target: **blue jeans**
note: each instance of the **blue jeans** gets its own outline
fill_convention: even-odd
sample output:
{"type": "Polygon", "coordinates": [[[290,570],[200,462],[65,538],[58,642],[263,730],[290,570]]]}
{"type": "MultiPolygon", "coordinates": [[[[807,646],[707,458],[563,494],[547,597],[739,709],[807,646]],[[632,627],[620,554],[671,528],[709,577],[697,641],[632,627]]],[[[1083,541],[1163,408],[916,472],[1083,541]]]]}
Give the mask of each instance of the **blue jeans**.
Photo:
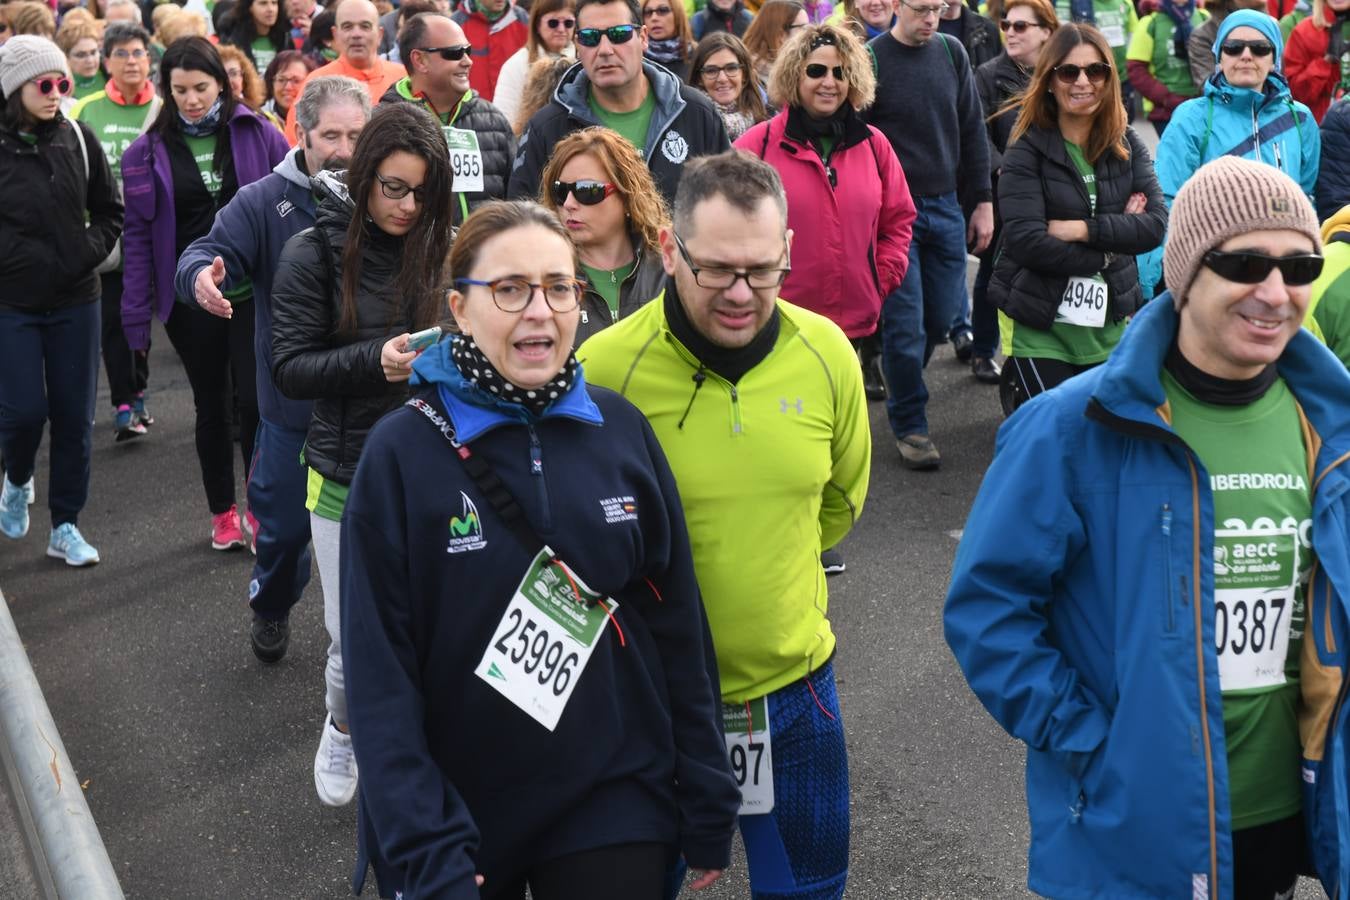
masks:
{"type": "Polygon", "coordinates": [[[966,293],[966,222],[954,192],[942,195],[914,198],[917,210],[909,252],[909,267],[901,284],[887,296],[883,304],[881,335],[882,339],[883,373],[887,388],[887,412],[894,435],[899,438],[912,434],[928,434],[925,411],[928,395],[922,372],[935,347],[946,340],[949,329],[962,310],[966,293]]]}
{"type": "Polygon", "coordinates": [[[259,426],[247,487],[249,509],[257,521],[256,559],[249,587],[250,606],[255,614],[270,620],[285,619],[308,583],[311,571],[310,518],[306,508],[307,468],[299,461],[307,433],[284,428],[262,419],[259,426]]]}
{"type": "Polygon", "coordinates": [[[75,524],[88,496],[100,342],[100,304],[97,297],[87,304],[46,312],[30,312],[0,307],[0,452],[9,482],[21,486],[33,476],[45,426],[50,423],[50,471],[47,497],[53,528],[66,523],[75,524]]]}

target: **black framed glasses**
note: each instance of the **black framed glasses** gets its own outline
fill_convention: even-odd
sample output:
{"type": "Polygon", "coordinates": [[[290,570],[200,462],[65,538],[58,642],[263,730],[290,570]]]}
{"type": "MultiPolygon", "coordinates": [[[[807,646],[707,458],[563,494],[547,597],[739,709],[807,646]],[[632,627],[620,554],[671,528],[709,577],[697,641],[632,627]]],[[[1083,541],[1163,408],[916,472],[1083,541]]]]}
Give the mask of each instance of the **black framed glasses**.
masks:
{"type": "Polygon", "coordinates": [[[1244,50],[1250,50],[1253,56],[1257,58],[1263,58],[1270,55],[1275,51],[1272,44],[1265,40],[1239,40],[1233,39],[1222,42],[1220,49],[1224,56],[1240,57],[1244,50]]]}
{"type": "Polygon", "coordinates": [[[1284,256],[1278,257],[1252,251],[1225,252],[1214,250],[1205,254],[1202,261],[1205,266],[1226,280],[1243,284],[1259,284],[1267,278],[1273,269],[1278,268],[1286,285],[1299,286],[1311,284],[1321,273],[1324,263],[1324,257],[1315,253],[1284,256]]]}
{"type": "Polygon", "coordinates": [[[824,64],[816,63],[806,65],[804,70],[807,77],[813,79],[821,79],[825,77],[827,72],[833,75],[834,79],[838,81],[846,81],[843,68],[839,66],[828,67],[824,64]]]}
{"type": "Polygon", "coordinates": [[[1039,22],[1031,21],[1018,21],[1003,19],[999,24],[1001,30],[1005,33],[1011,31],[1017,34],[1022,34],[1034,27],[1044,27],[1039,22]]]}
{"type": "Polygon", "coordinates": [[[51,78],[31,79],[30,82],[36,86],[40,94],[45,95],[55,92],[62,96],[66,96],[71,92],[72,84],[68,78],[61,77],[59,78],[51,78]]]}
{"type": "MultiPolygon", "coordinates": [[[[702,288],[728,290],[740,279],[744,279],[751,290],[761,290],[775,288],[781,285],[791,270],[790,265],[782,268],[765,268],[734,270],[721,268],[696,266],[679,234],[672,232],[680,256],[693,274],[696,283],[702,288]]],[[[785,257],[788,250],[785,244],[785,257]]]]}
{"type": "Polygon", "coordinates": [[[580,180],[568,182],[554,180],[550,186],[550,195],[555,205],[562,206],[570,193],[581,205],[588,206],[597,205],[609,196],[618,192],[618,187],[610,183],[591,180],[580,180]]]}
{"type": "Polygon", "coordinates": [[[643,18],[649,18],[655,16],[659,16],[663,17],[671,14],[673,10],[670,6],[651,6],[643,10],[643,18]]]}
{"type": "Polygon", "coordinates": [[[1104,63],[1098,62],[1083,66],[1067,63],[1056,66],[1053,70],[1058,80],[1064,84],[1075,84],[1079,79],[1080,75],[1085,74],[1090,83],[1100,85],[1107,80],[1111,72],[1111,65],[1104,63]]]}
{"type": "Polygon", "coordinates": [[[553,30],[561,28],[570,31],[575,25],[575,18],[547,18],[545,22],[546,27],[553,30]]]}
{"type": "Polygon", "coordinates": [[[708,81],[716,81],[718,77],[724,74],[730,79],[736,77],[742,72],[743,68],[739,63],[730,63],[720,66],[703,66],[700,71],[701,78],[708,81]]]}
{"type": "Polygon", "coordinates": [[[587,28],[579,29],[576,33],[576,42],[582,46],[589,48],[598,47],[602,37],[608,37],[611,44],[616,45],[627,43],[634,37],[640,26],[632,24],[622,24],[603,29],[587,28]]]}
{"type": "Polygon", "coordinates": [[[439,54],[443,60],[450,61],[460,61],[467,54],[471,53],[472,49],[472,44],[465,44],[448,46],[444,47],[435,47],[413,48],[419,51],[428,54],[439,54]]]}
{"type": "Polygon", "coordinates": [[[381,187],[381,191],[386,198],[393,200],[401,200],[411,193],[415,201],[420,204],[426,201],[427,196],[425,187],[412,187],[397,179],[389,179],[376,172],[375,176],[381,187]]]}
{"type": "Polygon", "coordinates": [[[578,307],[582,284],[576,279],[569,277],[546,278],[542,283],[532,283],[523,278],[509,276],[504,278],[487,281],[467,278],[458,278],[453,282],[458,286],[480,286],[488,288],[494,303],[501,311],[509,313],[523,312],[529,305],[536,291],[541,291],[547,304],[551,310],[562,313],[570,311],[578,307]]]}

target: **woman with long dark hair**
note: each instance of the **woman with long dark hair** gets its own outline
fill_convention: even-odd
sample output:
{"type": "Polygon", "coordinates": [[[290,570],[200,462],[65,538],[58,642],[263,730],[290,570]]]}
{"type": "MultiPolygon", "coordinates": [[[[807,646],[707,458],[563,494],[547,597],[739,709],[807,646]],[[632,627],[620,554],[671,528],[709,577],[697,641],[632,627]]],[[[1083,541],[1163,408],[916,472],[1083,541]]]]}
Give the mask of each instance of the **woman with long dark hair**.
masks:
{"type": "Polygon", "coordinates": [[[196,416],[196,448],[211,519],[211,542],[216,550],[232,550],[245,546],[235,498],[232,425],[236,397],[239,411],[239,442],[245,471],[250,463],[258,417],[254,368],[252,286],[247,281],[226,293],[236,312],[229,320],[208,314],[189,298],[176,299],[172,279],[178,258],[191,242],[211,229],[217,211],[242,187],[267,175],[289,150],[279,131],[232,95],[225,66],[216,48],[204,38],[187,36],[166,49],[160,65],[160,88],[164,104],[148,132],[133,142],[123,156],[122,171],[127,209],[123,251],[122,327],[131,350],[146,351],[149,346],[152,313],[162,323],[185,368],[192,389],[196,416]]]}
{"type": "Polygon", "coordinates": [[[1041,49],[1004,157],[997,194],[1004,227],[988,295],[999,311],[1005,363],[1000,397],[1008,416],[1024,401],[1105,360],[1120,338],[1129,317],[1145,303],[1134,256],[1160,245],[1168,216],[1148,151],[1128,125],[1120,96],[1120,83],[1110,46],[1096,27],[1076,23],[1061,25],[1041,49]]]}
{"type": "Polygon", "coordinates": [[[644,54],[645,58],[664,66],[682,81],[687,81],[690,70],[690,60],[695,47],[689,19],[682,2],[667,0],[644,0],[642,7],[643,22],[647,30],[648,42],[644,54]]]}
{"type": "Polygon", "coordinates": [[[730,140],[734,142],[751,127],[769,118],[770,114],[766,106],[763,85],[753,66],[751,56],[741,40],[728,32],[712,32],[698,43],[691,65],[689,83],[706,93],[716,106],[722,118],[730,140]]]}
{"type": "Polygon", "coordinates": [[[238,0],[235,6],[223,24],[222,43],[237,47],[247,56],[257,72],[264,72],[279,53],[294,47],[290,39],[289,22],[280,15],[280,0],[238,0]]]}
{"type": "Polygon", "coordinates": [[[273,379],[280,390],[291,398],[315,401],[305,447],[313,545],[323,589],[325,622],[331,639],[325,673],[327,711],[314,768],[316,791],[325,805],[344,806],[356,793],[357,773],[349,735],[340,640],[339,547],[343,506],[367,436],[377,420],[404,401],[415,351],[408,348],[408,337],[445,319],[443,267],[451,239],[451,172],[440,122],[416,104],[381,104],[360,136],[346,175],[323,172],[314,177],[320,200],[314,227],[291,238],[282,252],[273,286],[273,379]]]}
{"type": "Polygon", "coordinates": [[[47,555],[78,567],[99,562],[98,552],[80,535],[76,522],[88,495],[100,335],[100,282],[94,270],[114,246],[122,225],[122,203],[99,141],[86,125],[66,119],[58,107],[74,86],[64,53],[52,42],[37,36],[15,36],[0,47],[0,236],[5,250],[0,265],[0,455],[5,471],[0,496],[0,533],[13,540],[23,537],[29,530],[29,505],[35,500],[34,474],[44,430],[50,422],[50,458],[47,497],[52,526],[47,555]]]}

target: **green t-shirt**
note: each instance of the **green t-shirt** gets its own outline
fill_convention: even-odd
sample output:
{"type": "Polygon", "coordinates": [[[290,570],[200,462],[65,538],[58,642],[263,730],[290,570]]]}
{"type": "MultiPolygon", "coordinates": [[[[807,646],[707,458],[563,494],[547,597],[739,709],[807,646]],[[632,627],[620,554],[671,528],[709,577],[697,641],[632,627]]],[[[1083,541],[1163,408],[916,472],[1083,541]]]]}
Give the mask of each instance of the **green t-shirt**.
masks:
{"type": "MultiPolygon", "coordinates": [[[[1113,50],[1116,66],[1123,80],[1126,67],[1126,52],[1138,18],[1133,2],[1129,0],[1092,0],[1094,24],[1102,33],[1113,50]]],[[[1054,6],[1059,22],[1064,23],[1073,21],[1071,0],[1055,0],[1054,6]]]]}
{"type": "Polygon", "coordinates": [[[218,200],[222,189],[223,180],[221,174],[213,169],[213,163],[217,142],[215,134],[199,137],[184,135],[185,142],[193,156],[203,181],[204,185],[213,198],[218,200]]]}
{"type": "Polygon", "coordinates": [[[253,40],[250,47],[253,57],[256,70],[261,77],[266,69],[277,56],[277,52],[269,37],[258,37],[253,40]]]}
{"type": "Polygon", "coordinates": [[[593,94],[588,93],[588,105],[601,124],[615,131],[629,141],[642,155],[646,155],[646,142],[649,125],[655,109],[655,97],[654,92],[649,85],[645,98],[637,109],[624,113],[617,113],[606,110],[597,103],[593,94]]]}
{"type": "Polygon", "coordinates": [[[306,509],[319,517],[332,521],[340,521],[350,489],[348,485],[344,485],[323,476],[314,469],[309,467],[307,478],[307,488],[306,509]]]}
{"type": "Polygon", "coordinates": [[[582,267],[591,287],[605,300],[611,312],[613,320],[617,321],[618,317],[621,285],[635,268],[636,259],[618,269],[612,270],[598,269],[582,263],[582,267]]]}
{"type": "Polygon", "coordinates": [[[1247,405],[1223,407],[1199,402],[1164,371],[1162,383],[1172,411],[1172,426],[1198,456],[1209,474],[1214,504],[1214,637],[1219,668],[1228,762],[1228,782],[1233,830],[1248,828],[1296,815],[1301,808],[1300,739],[1297,721],[1300,651],[1304,625],[1304,590],[1311,566],[1311,497],[1308,480],[1308,461],[1294,397],[1281,378],[1259,399],[1247,405]]]}
{"type": "Polygon", "coordinates": [[[120,167],[123,155],[130,146],[144,131],[151,122],[149,114],[152,101],[139,105],[121,105],[116,103],[104,93],[97,93],[75,105],[71,117],[88,125],[100,143],[120,191],[121,185],[120,167]]]}
{"type": "Polygon", "coordinates": [[[73,80],[74,87],[73,92],[74,99],[78,101],[104,90],[107,78],[100,72],[96,72],[93,76],[85,77],[76,75],[73,80]]]}
{"type": "MultiPolygon", "coordinates": [[[[1200,94],[1191,77],[1187,52],[1177,55],[1174,37],[1175,23],[1163,12],[1148,14],[1138,21],[1126,54],[1127,61],[1140,61],[1148,64],[1150,74],[1167,88],[1170,93],[1184,97],[1194,97],[1200,94]]],[[[1201,24],[1207,19],[1207,14],[1198,9],[1191,18],[1192,28],[1201,24]]],[[[1146,108],[1151,109],[1153,104],[1146,102],[1146,108]]]]}
{"type": "MultiPolygon", "coordinates": [[[[1036,329],[1016,322],[1000,310],[999,321],[1004,355],[1025,358],[1045,358],[1058,360],[1077,365],[1094,365],[1106,359],[1120,339],[1126,323],[1113,321],[1108,297],[1105,324],[1099,328],[1056,321],[1049,330],[1036,329]]],[[[1068,155],[1083,181],[1089,200],[1090,212],[1095,215],[1097,196],[1094,167],[1087,161],[1081,147],[1065,139],[1064,144],[1068,155]]]]}

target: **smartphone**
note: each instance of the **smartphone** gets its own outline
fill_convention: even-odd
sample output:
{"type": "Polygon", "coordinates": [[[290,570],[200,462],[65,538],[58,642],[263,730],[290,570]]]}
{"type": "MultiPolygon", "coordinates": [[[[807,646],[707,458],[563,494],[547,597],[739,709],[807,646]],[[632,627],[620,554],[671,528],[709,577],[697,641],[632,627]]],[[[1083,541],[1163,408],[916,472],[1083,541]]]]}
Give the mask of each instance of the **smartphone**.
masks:
{"type": "Polygon", "coordinates": [[[437,343],[442,335],[442,327],[434,326],[425,330],[411,334],[407,340],[405,347],[405,352],[421,351],[437,343]]]}

